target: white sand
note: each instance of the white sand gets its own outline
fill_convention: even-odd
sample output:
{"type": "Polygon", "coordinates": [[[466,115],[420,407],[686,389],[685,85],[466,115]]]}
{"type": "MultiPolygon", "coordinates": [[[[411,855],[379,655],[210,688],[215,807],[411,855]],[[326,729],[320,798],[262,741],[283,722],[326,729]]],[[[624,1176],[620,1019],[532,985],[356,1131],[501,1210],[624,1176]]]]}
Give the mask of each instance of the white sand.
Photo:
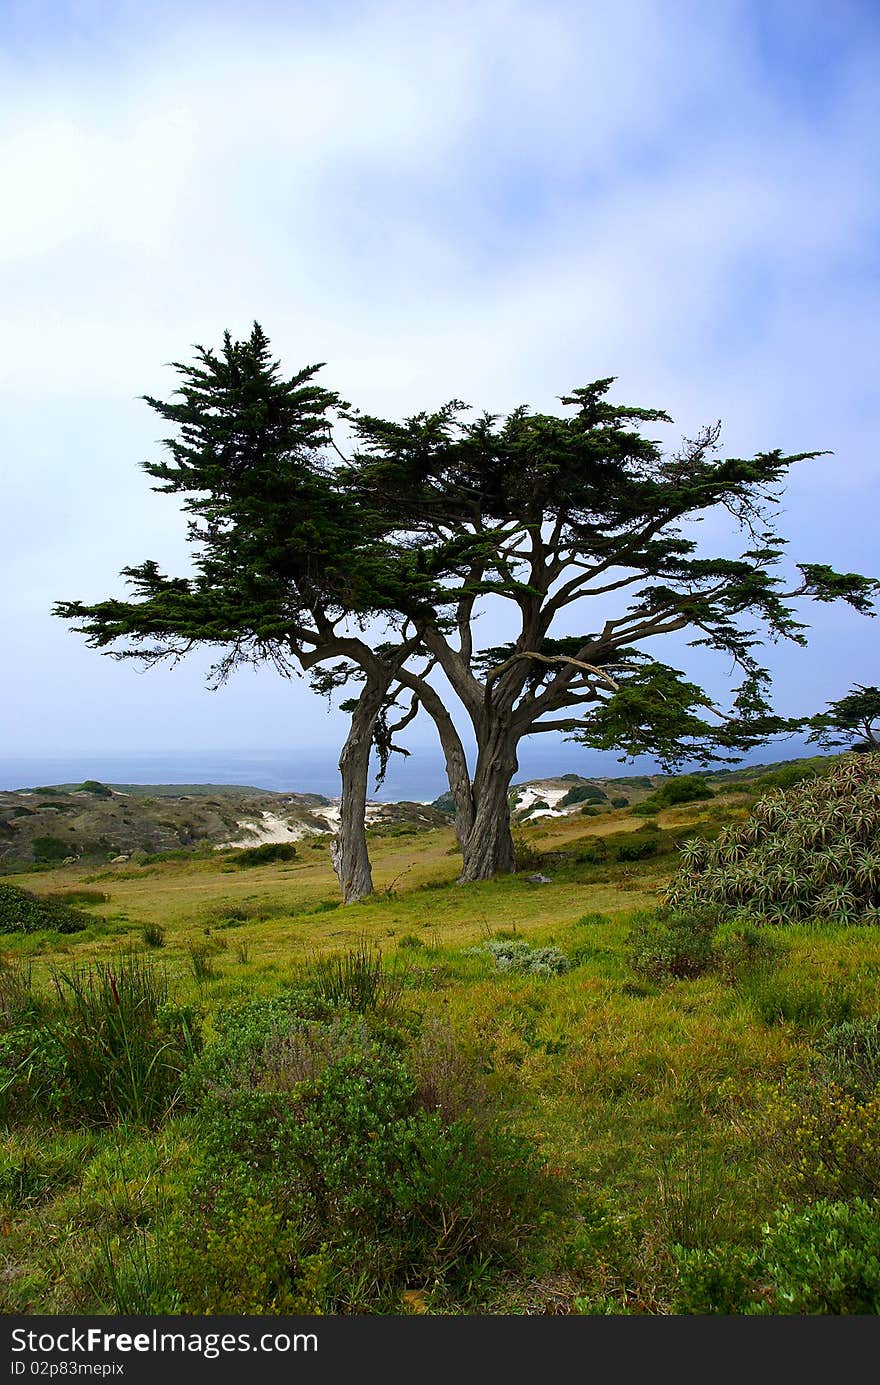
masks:
{"type": "Polygon", "coordinates": [[[549,807],[538,809],[529,814],[529,820],[544,817],[565,817],[579,805],[570,805],[562,810],[558,806],[573,785],[570,783],[562,786],[544,781],[536,781],[518,790],[515,811],[521,812],[537,802],[544,801],[549,807]]]}

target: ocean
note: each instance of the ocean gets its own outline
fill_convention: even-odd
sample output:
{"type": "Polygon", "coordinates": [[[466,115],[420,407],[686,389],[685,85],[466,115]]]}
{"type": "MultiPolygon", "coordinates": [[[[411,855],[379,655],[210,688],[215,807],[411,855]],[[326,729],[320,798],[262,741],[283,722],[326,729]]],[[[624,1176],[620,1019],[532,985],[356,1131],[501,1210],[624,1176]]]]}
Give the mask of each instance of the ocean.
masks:
{"type": "MultiPolygon", "coordinates": [[[[21,789],[94,779],[108,783],[197,784],[239,784],[280,792],[317,792],[334,798],[340,792],[336,750],[300,751],[289,748],[276,750],[171,750],[162,753],[126,752],[75,752],[21,756],[0,755],[0,789],[21,789]]],[[[590,776],[617,776],[659,772],[655,762],[645,757],[632,764],[621,763],[614,754],[595,752],[550,736],[521,743],[517,781],[571,773],[590,776]]],[[[408,800],[428,803],[448,789],[442,756],[431,748],[420,747],[407,758],[392,756],[385,782],[378,791],[370,782],[370,796],[385,802],[408,800]]],[[[775,746],[768,746],[745,757],[749,764],[796,758],[815,752],[794,739],[775,746]]]]}

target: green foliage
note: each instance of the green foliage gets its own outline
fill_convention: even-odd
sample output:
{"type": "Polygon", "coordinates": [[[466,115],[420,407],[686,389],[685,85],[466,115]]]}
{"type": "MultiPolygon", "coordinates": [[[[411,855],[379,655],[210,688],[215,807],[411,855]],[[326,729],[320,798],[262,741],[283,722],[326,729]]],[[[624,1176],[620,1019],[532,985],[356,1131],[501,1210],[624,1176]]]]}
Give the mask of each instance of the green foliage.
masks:
{"type": "Polygon", "coordinates": [[[774,788],[785,789],[800,783],[820,777],[830,772],[834,766],[834,761],[814,758],[788,763],[744,782],[742,788],[764,794],[774,788]]]}
{"type": "Polygon", "coordinates": [[[880,749],[880,688],[875,686],[855,685],[843,698],[828,704],[826,712],[814,716],[809,723],[812,729],[808,739],[830,748],[843,746],[862,751],[870,751],[880,749]]]}
{"type": "Polygon", "coordinates": [[[31,844],[32,852],[34,861],[38,863],[56,863],[62,861],[72,853],[70,843],[51,835],[42,835],[33,837],[31,844]]]}
{"type": "Polygon", "coordinates": [[[512,837],[514,853],[515,869],[518,873],[532,872],[540,868],[543,863],[543,853],[537,848],[522,834],[513,833],[512,837]]]}
{"type": "Polygon", "coordinates": [[[101,891],[78,888],[61,891],[43,896],[44,901],[54,904],[59,904],[75,908],[81,906],[88,907],[105,903],[109,901],[109,895],[101,891]]]}
{"type": "Polygon", "coordinates": [[[630,964],[637,973],[653,981],[698,977],[708,970],[712,961],[712,938],[719,921],[717,915],[709,909],[694,911],[659,909],[655,911],[640,911],[635,914],[628,942],[630,964]]]}
{"type": "Polygon", "coordinates": [[[81,1176],[83,1165],[94,1151],[95,1137],[93,1132],[66,1132],[60,1135],[44,1130],[25,1131],[7,1139],[0,1150],[0,1212],[17,1209],[49,1198],[81,1176]]]}
{"type": "Polygon", "coordinates": [[[212,979],[216,976],[213,960],[216,950],[209,941],[193,941],[188,944],[187,951],[194,977],[200,982],[212,979]]]}
{"type": "Polygon", "coordinates": [[[714,928],[711,940],[710,970],[731,984],[757,972],[765,979],[778,956],[780,943],[764,929],[757,928],[746,919],[734,917],[723,921],[714,928]]]}
{"type": "Polygon", "coordinates": [[[64,904],[56,898],[43,898],[19,887],[0,882],[0,932],[9,933],[19,932],[28,933],[51,929],[61,933],[70,933],[83,930],[91,921],[88,917],[64,904]]]}
{"type": "Polygon", "coordinates": [[[778,943],[745,920],[725,917],[708,907],[691,910],[661,908],[651,911],[639,911],[634,917],[628,940],[629,961],[635,971],[653,981],[694,978],[710,971],[732,984],[759,970],[762,976],[768,975],[778,950],[778,943]]]}
{"type": "Polygon", "coordinates": [[[759,968],[743,980],[742,993],[760,1019],[766,1024],[788,1023],[800,1028],[816,1030],[845,1023],[853,1017],[855,1006],[853,996],[844,983],[833,978],[827,984],[809,977],[775,975],[765,969],[759,968]]]}
{"type": "Polygon", "coordinates": [[[547,976],[562,974],[570,970],[571,965],[568,958],[555,946],[534,946],[523,940],[491,940],[481,946],[479,950],[493,957],[499,971],[526,975],[547,976]]]}
{"type": "Polygon", "coordinates": [[[850,1019],[832,1026],[819,1036],[816,1045],[820,1058],[817,1068],[817,1075],[822,1082],[829,1084],[858,1099],[866,1099],[872,1096],[880,1082],[880,1017],[875,1015],[867,1018],[850,1019]]]}
{"type": "Polygon", "coordinates": [[[363,938],[356,946],[346,951],[319,958],[313,962],[308,971],[307,982],[321,999],[331,1006],[346,1008],[360,1014],[375,1012],[390,1018],[398,1011],[406,979],[405,972],[397,965],[387,966],[380,949],[363,938]]]}
{"type": "Polygon", "coordinates": [[[625,808],[628,807],[629,801],[626,797],[620,796],[610,798],[610,806],[615,809],[625,808]]]}
{"type": "Polygon", "coordinates": [[[580,803],[595,804],[607,801],[607,795],[602,789],[595,785],[586,784],[572,787],[560,801],[558,806],[563,808],[580,803]]]}
{"type": "Polygon", "coordinates": [[[738,1246],[683,1252],[678,1257],[679,1281],[676,1311],[688,1313],[742,1313],[762,1315],[828,1315],[877,1314],[880,1310],[880,1203],[858,1199],[850,1203],[822,1199],[805,1208],[783,1207],[763,1230],[759,1246],[753,1252],[738,1246]]]}
{"type": "Polygon", "coordinates": [[[98,781],[89,779],[79,785],[78,792],[86,792],[100,798],[112,798],[112,792],[107,786],[98,781]]]}
{"type": "Polygon", "coordinates": [[[706,800],[714,796],[713,790],[709,787],[704,776],[696,774],[671,777],[631,811],[637,816],[649,816],[664,809],[688,803],[706,800]]]}
{"type": "Polygon", "coordinates": [[[413,1059],[414,1080],[401,1049],[404,1037],[389,1030],[372,1032],[365,1019],[349,1013],[307,1019],[308,992],[220,1015],[217,1039],[205,1051],[194,1075],[194,1099],[200,1100],[197,1165],[185,1214],[171,1230],[167,1250],[175,1292],[186,1312],[395,1311],[401,1290],[411,1283],[466,1282],[475,1263],[510,1261],[534,1219],[542,1194],[542,1171],[525,1144],[491,1125],[450,1113],[450,1107],[471,1105],[466,1083],[461,1087],[462,1065],[438,1059],[446,1037],[431,1034],[413,1059]]]}
{"type": "Polygon", "coordinates": [[[249,868],[282,861],[290,861],[297,858],[297,852],[293,843],[265,843],[253,848],[246,848],[236,852],[231,858],[236,866],[243,868],[249,868]]]}
{"type": "Polygon", "coordinates": [[[179,1097],[183,1073],[198,1045],[198,1030],[193,1013],[169,1007],[165,974],[147,965],[136,953],[127,953],[113,961],[55,973],[55,999],[35,1015],[25,1013],[26,996],[19,1001],[19,1014],[0,1037],[0,1055],[6,1075],[0,1083],[0,1116],[43,1116],[49,1111],[59,1120],[96,1124],[127,1120],[149,1125],[161,1119],[179,1097]]]}
{"type": "Polygon", "coordinates": [[[157,948],[162,948],[165,944],[165,930],[162,926],[157,924],[147,923],[142,927],[142,935],[145,943],[148,947],[157,948]]]}
{"type": "Polygon", "coordinates": [[[867,1095],[857,1095],[821,1080],[782,1094],[769,1112],[776,1125],[772,1139],[785,1163],[788,1181],[801,1196],[841,1198],[863,1197],[880,1198],[880,1167],[876,1156],[880,1137],[880,1095],[875,1091],[867,1095]]]}
{"type": "Polygon", "coordinates": [[[579,842],[573,853],[575,861],[588,865],[601,865],[619,863],[633,863],[672,853],[676,850],[678,840],[675,834],[643,827],[633,832],[617,832],[606,835],[586,838],[579,842]]]}
{"type": "Polygon", "coordinates": [[[880,757],[867,755],[843,757],[824,777],[808,780],[785,790],[774,790],[759,800],[747,821],[726,827],[712,843],[694,840],[683,846],[681,868],[666,893],[666,902],[677,907],[712,907],[750,913],[759,919],[779,923],[809,920],[849,923],[880,921],[880,852],[876,846],[880,825],[880,757]]]}
{"type": "Polygon", "coordinates": [[[716,1239],[723,1187],[722,1164],[717,1152],[707,1148],[687,1134],[677,1145],[674,1153],[661,1155],[659,1161],[659,1219],[666,1243],[691,1248],[709,1246],[716,1239]]]}

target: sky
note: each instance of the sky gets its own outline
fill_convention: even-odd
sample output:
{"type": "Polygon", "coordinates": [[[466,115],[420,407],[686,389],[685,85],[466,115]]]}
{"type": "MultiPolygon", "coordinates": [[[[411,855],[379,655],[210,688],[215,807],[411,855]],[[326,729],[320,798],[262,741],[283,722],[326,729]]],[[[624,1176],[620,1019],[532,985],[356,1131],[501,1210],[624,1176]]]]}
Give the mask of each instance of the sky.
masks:
{"type": "MultiPolygon", "coordinates": [[[[668,446],[718,418],[729,454],[830,449],[833,455],[796,467],[786,491],[783,522],[792,557],[879,576],[876,360],[880,357],[880,10],[869,0],[615,0],[421,0],[417,3],[129,3],[125,0],[0,0],[0,273],[5,322],[0,341],[0,411],[2,419],[0,764],[62,755],[84,766],[128,755],[278,753],[335,759],[346,722],[300,682],[245,670],[217,693],[204,686],[208,657],[145,672],[99,655],[49,613],[54,601],[123,595],[120,569],[152,557],[171,573],[188,569],[184,524],[173,498],[152,493],[139,463],[160,457],[160,422],[139,396],[168,397],[176,381],[168,363],[260,321],[288,371],[326,361],[321,381],[368,411],[398,417],[457,398],[499,414],[522,402],[548,411],[576,385],[614,374],[616,398],[669,411],[668,446]]],[[[779,710],[807,715],[857,682],[880,684],[879,625],[835,605],[811,608],[809,649],[771,648],[779,710]]],[[[542,736],[542,764],[570,768],[572,748],[542,736]]],[[[416,722],[409,741],[428,755],[433,728],[416,722]]],[[[707,676],[720,693],[731,673],[720,667],[707,676]]]]}

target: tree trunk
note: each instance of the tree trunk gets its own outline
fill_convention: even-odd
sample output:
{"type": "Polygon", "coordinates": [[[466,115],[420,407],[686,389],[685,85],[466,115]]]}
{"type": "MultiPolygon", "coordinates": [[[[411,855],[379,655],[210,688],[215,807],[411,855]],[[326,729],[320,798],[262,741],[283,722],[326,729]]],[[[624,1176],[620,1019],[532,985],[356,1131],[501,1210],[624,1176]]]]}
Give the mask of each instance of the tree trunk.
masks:
{"type": "Polygon", "coordinates": [[[463,865],[460,880],[466,882],[489,879],[498,873],[513,873],[516,868],[510,822],[509,791],[511,781],[518,768],[516,750],[517,740],[507,727],[488,727],[484,743],[479,745],[477,764],[473,784],[474,819],[471,829],[462,843],[463,865]]]}
{"type": "Polygon", "coordinates": [[[351,725],[339,762],[342,783],[339,826],[331,847],[331,860],[342,890],[344,904],[355,903],[373,893],[371,866],[367,847],[365,815],[373,727],[387,688],[368,684],[361,693],[351,720],[351,725]]]}

